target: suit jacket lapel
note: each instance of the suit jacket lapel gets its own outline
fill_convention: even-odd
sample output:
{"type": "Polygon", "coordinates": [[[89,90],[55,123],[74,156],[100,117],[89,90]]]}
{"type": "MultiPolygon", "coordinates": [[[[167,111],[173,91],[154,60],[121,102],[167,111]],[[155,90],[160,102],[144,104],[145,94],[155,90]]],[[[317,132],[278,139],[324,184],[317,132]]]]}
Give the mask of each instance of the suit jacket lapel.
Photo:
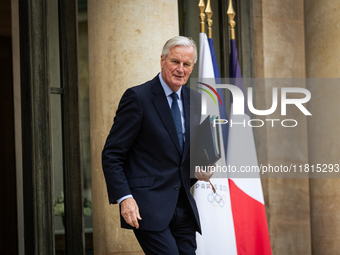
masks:
{"type": "Polygon", "coordinates": [[[183,104],[185,123],[185,142],[184,146],[183,155],[182,161],[183,161],[188,153],[190,146],[190,103],[190,91],[188,87],[184,86],[182,86],[182,92],[183,104]]]}
{"type": "Polygon", "coordinates": [[[163,89],[160,83],[158,76],[154,79],[154,82],[152,92],[154,95],[153,102],[156,109],[165,127],[168,132],[178,151],[181,155],[181,151],[178,137],[170,108],[166,97],[163,89]]]}

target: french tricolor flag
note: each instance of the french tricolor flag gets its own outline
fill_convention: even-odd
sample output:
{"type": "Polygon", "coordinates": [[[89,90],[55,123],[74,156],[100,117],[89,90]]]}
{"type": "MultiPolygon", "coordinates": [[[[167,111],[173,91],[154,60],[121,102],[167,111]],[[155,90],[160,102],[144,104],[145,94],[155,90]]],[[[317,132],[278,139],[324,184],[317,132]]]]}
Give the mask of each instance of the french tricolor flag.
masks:
{"type": "MultiPolygon", "coordinates": [[[[263,196],[260,175],[252,173],[251,178],[241,178],[231,175],[228,180],[229,184],[230,199],[233,218],[234,227],[237,251],[237,255],[271,255],[271,249],[263,196]]],[[[234,166],[239,171],[241,167],[252,166],[258,166],[256,151],[252,129],[247,123],[250,119],[247,106],[245,105],[245,111],[244,115],[233,115],[233,109],[234,105],[231,102],[231,110],[230,114],[226,158],[226,165],[234,166]]],[[[230,74],[231,82],[243,91],[243,85],[241,73],[238,61],[237,50],[235,40],[231,40],[230,69],[230,74]]]]}
{"type": "MultiPolygon", "coordinates": [[[[214,194],[209,183],[202,181],[198,181],[195,185],[193,191],[199,212],[202,230],[202,235],[198,234],[196,235],[197,245],[196,255],[208,255],[212,254],[217,255],[236,255],[236,245],[232,213],[230,203],[229,187],[227,178],[215,178],[215,174],[211,179],[211,181],[218,193],[214,194]]],[[[212,89],[212,95],[217,103],[219,101],[215,93],[216,89],[210,81],[215,80],[214,67],[207,37],[205,33],[200,33],[199,69],[199,75],[200,81],[208,80],[211,87],[206,89],[212,89]]],[[[207,114],[211,115],[221,116],[219,106],[215,105],[211,97],[207,97],[207,114]]],[[[223,141],[221,141],[221,159],[216,163],[219,165],[225,166],[225,154],[223,141]]],[[[223,137],[222,131],[220,128],[220,137],[223,137]]],[[[207,116],[203,116],[203,119],[207,116]]]]}
{"type": "MultiPolygon", "coordinates": [[[[252,174],[251,178],[244,178],[230,174],[224,177],[217,177],[215,172],[211,180],[217,191],[217,195],[212,193],[210,184],[199,180],[195,185],[193,191],[200,215],[202,230],[202,235],[197,234],[197,255],[205,255],[209,254],[224,255],[270,255],[271,251],[268,228],[265,211],[261,182],[259,175],[252,174]]],[[[229,122],[246,124],[230,126],[228,131],[227,125],[221,125],[221,151],[222,155],[217,164],[221,166],[235,166],[238,170],[242,166],[258,166],[256,152],[252,130],[247,124],[249,119],[248,110],[245,106],[245,115],[233,115],[233,103],[231,103],[231,110],[229,122]]],[[[208,39],[205,33],[200,33],[199,78],[203,80],[209,78],[215,78],[211,85],[213,92],[217,91],[223,104],[216,106],[211,98],[207,96],[207,114],[219,116],[223,119],[228,119],[225,108],[222,89],[216,89],[213,83],[219,83],[219,74],[212,39],[208,39]]],[[[242,77],[238,62],[235,40],[231,40],[230,76],[233,84],[237,86],[243,91],[242,77]]],[[[216,102],[218,102],[217,94],[211,93],[216,102]]]]}

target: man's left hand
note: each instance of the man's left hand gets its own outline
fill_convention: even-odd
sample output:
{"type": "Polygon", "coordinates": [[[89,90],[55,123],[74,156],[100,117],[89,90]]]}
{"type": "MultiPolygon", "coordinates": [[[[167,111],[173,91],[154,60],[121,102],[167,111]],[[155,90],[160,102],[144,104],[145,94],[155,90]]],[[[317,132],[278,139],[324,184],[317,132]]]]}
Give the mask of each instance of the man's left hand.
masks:
{"type": "MultiPolygon", "coordinates": [[[[197,170],[195,170],[195,176],[198,180],[203,181],[204,181],[208,182],[211,177],[212,177],[213,173],[212,171],[204,171],[201,169],[197,170]]],[[[214,167],[216,166],[215,164],[214,167]]]]}

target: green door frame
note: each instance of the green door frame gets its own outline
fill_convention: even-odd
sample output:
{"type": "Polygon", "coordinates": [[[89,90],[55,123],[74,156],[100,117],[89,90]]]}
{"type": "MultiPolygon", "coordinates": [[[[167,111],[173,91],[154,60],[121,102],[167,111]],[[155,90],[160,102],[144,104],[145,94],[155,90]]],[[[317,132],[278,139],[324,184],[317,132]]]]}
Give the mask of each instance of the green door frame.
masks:
{"type": "MultiPolygon", "coordinates": [[[[48,45],[48,1],[26,0],[18,0],[19,16],[20,70],[22,144],[23,209],[24,245],[25,254],[54,254],[55,250],[54,232],[53,185],[51,137],[50,108],[50,93],[55,93],[55,89],[50,89],[50,77],[48,45]]],[[[79,109],[78,92],[78,39],[77,1],[67,0],[59,0],[59,35],[60,71],[62,106],[63,146],[64,167],[63,165],[65,204],[65,228],[66,254],[85,254],[83,203],[83,187],[80,150],[79,109]]]]}

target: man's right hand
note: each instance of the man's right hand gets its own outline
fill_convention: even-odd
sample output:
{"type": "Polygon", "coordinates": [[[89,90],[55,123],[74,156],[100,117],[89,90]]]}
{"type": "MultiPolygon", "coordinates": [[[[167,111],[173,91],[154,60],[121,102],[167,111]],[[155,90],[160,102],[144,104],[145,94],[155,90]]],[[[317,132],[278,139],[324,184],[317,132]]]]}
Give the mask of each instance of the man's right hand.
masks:
{"type": "Polygon", "coordinates": [[[139,210],[138,206],[134,198],[127,198],[120,203],[121,207],[121,214],[126,222],[127,223],[133,227],[137,228],[138,230],[139,226],[138,220],[142,220],[141,216],[140,218],[139,210]]]}

